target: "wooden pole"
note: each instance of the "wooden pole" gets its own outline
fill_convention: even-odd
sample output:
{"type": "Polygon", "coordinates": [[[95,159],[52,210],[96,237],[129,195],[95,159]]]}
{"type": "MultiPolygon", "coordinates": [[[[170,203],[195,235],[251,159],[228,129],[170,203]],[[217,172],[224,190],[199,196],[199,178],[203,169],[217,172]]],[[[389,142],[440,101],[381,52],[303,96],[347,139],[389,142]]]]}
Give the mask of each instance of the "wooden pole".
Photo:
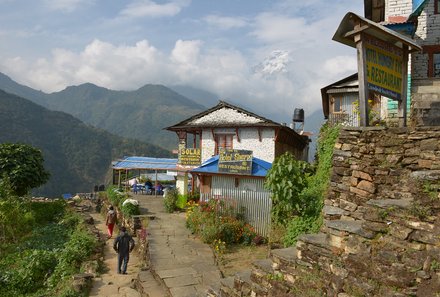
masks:
{"type": "MultiPolygon", "coordinates": [[[[356,44],[357,51],[358,67],[358,72],[359,94],[359,103],[360,125],[364,127],[369,126],[368,111],[368,95],[369,95],[367,78],[366,63],[366,53],[364,41],[362,39],[362,33],[355,35],[354,40],[356,44]]],[[[355,28],[360,27],[359,23],[355,28]]]]}
{"type": "Polygon", "coordinates": [[[406,127],[407,125],[407,105],[408,91],[407,93],[408,85],[408,47],[407,45],[403,45],[403,50],[402,55],[403,53],[402,64],[402,81],[401,100],[398,101],[398,108],[399,126],[402,127],[406,127]]]}

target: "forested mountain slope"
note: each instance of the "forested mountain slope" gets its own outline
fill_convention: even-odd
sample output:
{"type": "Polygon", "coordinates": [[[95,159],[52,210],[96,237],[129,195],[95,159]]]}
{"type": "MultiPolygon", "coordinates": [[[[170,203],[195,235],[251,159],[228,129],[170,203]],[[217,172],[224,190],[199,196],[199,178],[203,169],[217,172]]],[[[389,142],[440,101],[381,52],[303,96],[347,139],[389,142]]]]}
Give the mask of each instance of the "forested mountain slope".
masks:
{"type": "Polygon", "coordinates": [[[137,140],[127,139],[115,136],[105,131],[93,127],[84,123],[70,115],[63,112],[51,111],[25,99],[0,90],[0,142],[27,143],[42,150],[45,160],[45,166],[51,173],[51,178],[46,185],[36,190],[34,194],[50,196],[58,196],[62,193],[69,192],[88,192],[93,189],[93,185],[103,183],[111,165],[111,161],[126,155],[137,155],[161,157],[171,157],[170,152],[154,145],[147,144],[137,140]]]}

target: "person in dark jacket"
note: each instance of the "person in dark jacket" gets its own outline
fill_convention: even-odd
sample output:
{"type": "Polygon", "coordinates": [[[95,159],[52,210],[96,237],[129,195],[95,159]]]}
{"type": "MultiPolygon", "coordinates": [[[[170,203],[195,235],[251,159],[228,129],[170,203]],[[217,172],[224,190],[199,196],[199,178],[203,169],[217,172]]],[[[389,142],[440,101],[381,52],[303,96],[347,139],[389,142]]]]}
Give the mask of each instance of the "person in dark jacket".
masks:
{"type": "Polygon", "coordinates": [[[134,249],[135,243],[132,237],[128,233],[125,227],[123,225],[120,229],[121,233],[116,237],[114,241],[113,248],[118,254],[118,273],[121,274],[127,274],[127,266],[129,259],[129,253],[134,249]]]}

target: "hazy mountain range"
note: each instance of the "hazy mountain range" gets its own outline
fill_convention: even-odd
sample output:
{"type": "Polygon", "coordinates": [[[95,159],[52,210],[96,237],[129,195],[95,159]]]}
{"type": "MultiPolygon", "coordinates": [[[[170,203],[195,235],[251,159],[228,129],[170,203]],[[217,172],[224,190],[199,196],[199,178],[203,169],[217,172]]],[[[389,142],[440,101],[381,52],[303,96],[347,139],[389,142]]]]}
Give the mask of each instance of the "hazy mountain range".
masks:
{"type": "MultiPolygon", "coordinates": [[[[163,129],[217,104],[217,96],[209,92],[185,86],[174,86],[170,88],[160,85],[147,85],[134,91],[117,91],[104,88],[88,83],[69,87],[59,92],[48,94],[17,83],[5,75],[0,73],[0,89],[7,92],[0,92],[0,142],[24,142],[40,148],[43,152],[47,167],[53,173],[50,182],[35,192],[51,196],[70,191],[77,192],[90,191],[94,184],[103,183],[112,161],[125,155],[137,155],[163,157],[171,157],[171,149],[177,148],[177,138],[175,134],[163,129]]],[[[314,133],[315,139],[322,121],[322,112],[316,112],[310,116],[306,115],[305,129],[314,133]]],[[[314,142],[309,156],[314,156],[314,142]]],[[[251,107],[243,106],[243,108],[253,111],[251,107]]]]}
{"type": "Polygon", "coordinates": [[[51,110],[66,112],[86,123],[124,137],[137,139],[149,143],[157,145],[169,150],[177,148],[176,134],[162,129],[204,110],[206,107],[191,100],[162,85],[154,85],[148,84],[134,91],[119,91],[111,90],[88,83],[77,86],[71,86],[59,92],[47,94],[16,83],[4,75],[0,75],[0,88],[7,92],[23,97],[51,110]]]}
{"type": "Polygon", "coordinates": [[[134,140],[125,139],[111,134],[103,130],[87,125],[70,115],[63,112],[51,111],[28,100],[5,92],[0,90],[0,142],[26,143],[42,150],[45,161],[45,167],[51,172],[51,177],[48,183],[42,187],[35,190],[33,194],[40,194],[50,196],[58,196],[62,193],[69,192],[90,192],[95,184],[104,183],[106,175],[109,173],[111,161],[129,154],[167,157],[171,156],[170,152],[159,147],[134,140]]]}

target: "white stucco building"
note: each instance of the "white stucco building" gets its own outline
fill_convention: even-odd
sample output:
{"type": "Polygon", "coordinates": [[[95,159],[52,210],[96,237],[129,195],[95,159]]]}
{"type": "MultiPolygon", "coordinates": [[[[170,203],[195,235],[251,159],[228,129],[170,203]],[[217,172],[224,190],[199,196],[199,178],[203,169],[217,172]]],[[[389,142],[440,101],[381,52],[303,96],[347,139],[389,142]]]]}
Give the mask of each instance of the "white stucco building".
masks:
{"type": "MultiPolygon", "coordinates": [[[[184,148],[200,148],[200,164],[191,166],[180,165],[181,170],[190,170],[200,165],[205,161],[218,154],[220,148],[244,150],[251,150],[253,153],[253,157],[272,163],[276,157],[286,152],[291,152],[297,159],[306,161],[308,157],[309,137],[299,134],[289,127],[275,122],[233,105],[221,100],[217,105],[209,109],[170,127],[165,129],[176,132],[179,140],[179,153],[184,148]]],[[[184,184],[186,177],[182,176],[178,177],[177,186],[182,189],[187,189],[184,184]]]]}

